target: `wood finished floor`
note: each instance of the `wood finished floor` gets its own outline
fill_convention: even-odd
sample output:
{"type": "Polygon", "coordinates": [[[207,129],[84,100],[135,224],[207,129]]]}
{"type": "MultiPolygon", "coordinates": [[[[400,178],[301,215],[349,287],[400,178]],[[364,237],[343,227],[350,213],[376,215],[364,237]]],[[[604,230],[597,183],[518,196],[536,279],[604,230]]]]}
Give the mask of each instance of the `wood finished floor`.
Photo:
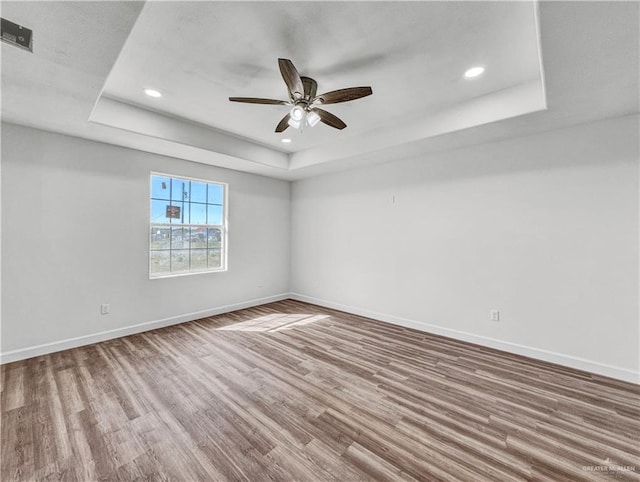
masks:
{"type": "Polygon", "coordinates": [[[483,481],[540,480],[640,480],[640,387],[295,301],[288,300],[2,366],[1,426],[1,480],[94,480],[263,481],[454,480],[483,481]]]}

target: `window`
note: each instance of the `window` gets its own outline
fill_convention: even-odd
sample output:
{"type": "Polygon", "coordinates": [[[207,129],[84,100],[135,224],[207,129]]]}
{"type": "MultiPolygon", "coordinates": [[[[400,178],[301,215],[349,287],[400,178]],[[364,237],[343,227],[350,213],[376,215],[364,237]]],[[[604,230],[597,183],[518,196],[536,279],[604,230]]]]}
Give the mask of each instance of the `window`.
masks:
{"type": "Polygon", "coordinates": [[[226,184],[160,174],[151,173],[150,220],[150,278],[170,276],[181,274],[221,271],[226,270],[226,184]]]}

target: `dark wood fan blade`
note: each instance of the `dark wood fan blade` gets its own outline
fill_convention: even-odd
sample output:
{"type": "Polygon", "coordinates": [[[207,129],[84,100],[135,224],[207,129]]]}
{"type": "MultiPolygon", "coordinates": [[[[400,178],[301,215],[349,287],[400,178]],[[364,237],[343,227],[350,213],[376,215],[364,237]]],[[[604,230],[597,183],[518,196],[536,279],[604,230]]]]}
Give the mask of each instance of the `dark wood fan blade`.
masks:
{"type": "Polygon", "coordinates": [[[372,89],[368,86],[364,87],[359,87],[347,88],[333,91],[316,96],[313,100],[313,102],[319,101],[323,104],[328,104],[345,102],[358,99],[372,94],[372,89]]]}
{"type": "Polygon", "coordinates": [[[317,108],[313,108],[311,111],[316,112],[320,116],[320,120],[324,123],[330,126],[340,130],[345,129],[346,125],[343,121],[336,116],[325,110],[317,108]]]}
{"type": "Polygon", "coordinates": [[[229,97],[229,100],[233,102],[251,103],[256,104],[284,105],[290,104],[288,102],[280,100],[268,99],[259,98],[245,97],[229,97]]]}
{"type": "Polygon", "coordinates": [[[278,59],[279,66],[281,74],[288,88],[291,98],[297,98],[304,96],[304,87],[298,71],[289,59],[278,59]]]}
{"type": "Polygon", "coordinates": [[[290,118],[290,114],[288,114],[280,121],[275,130],[276,134],[282,132],[288,128],[289,126],[288,122],[290,118]]]}

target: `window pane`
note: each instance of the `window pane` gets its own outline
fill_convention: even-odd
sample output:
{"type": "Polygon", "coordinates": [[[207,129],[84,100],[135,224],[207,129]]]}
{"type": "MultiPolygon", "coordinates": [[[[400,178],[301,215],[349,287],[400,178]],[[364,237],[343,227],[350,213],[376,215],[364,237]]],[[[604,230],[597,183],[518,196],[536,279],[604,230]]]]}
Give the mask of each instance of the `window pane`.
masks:
{"type": "Polygon", "coordinates": [[[170,273],[170,251],[150,251],[150,270],[151,274],[170,273]]]}
{"type": "Polygon", "coordinates": [[[171,250],[171,272],[180,272],[189,270],[189,250],[171,250]]]}
{"type": "Polygon", "coordinates": [[[166,209],[170,202],[168,201],[163,201],[151,200],[151,223],[169,223],[171,219],[166,217],[166,209]]]}
{"type": "Polygon", "coordinates": [[[197,249],[195,250],[191,250],[191,270],[203,270],[207,269],[207,249],[197,249]]]}
{"type": "Polygon", "coordinates": [[[190,224],[206,224],[206,211],[207,207],[205,204],[201,204],[191,203],[191,209],[190,224]]]}
{"type": "Polygon", "coordinates": [[[150,233],[150,245],[152,250],[157,249],[169,249],[170,247],[171,228],[167,227],[152,226],[150,233]]]}
{"type": "Polygon", "coordinates": [[[195,181],[191,181],[191,191],[189,200],[192,202],[207,203],[207,184],[195,181]]]}
{"type": "Polygon", "coordinates": [[[173,210],[173,215],[178,217],[170,217],[170,224],[189,224],[189,205],[190,204],[176,201],[171,201],[171,206],[173,210]]]}
{"type": "Polygon", "coordinates": [[[214,248],[212,249],[208,249],[208,267],[211,268],[217,268],[221,267],[221,249],[219,248],[214,248]]]}
{"type": "Polygon", "coordinates": [[[189,249],[189,240],[190,228],[176,227],[171,227],[171,249],[189,249]]]}
{"type": "Polygon", "coordinates": [[[219,247],[221,246],[222,236],[221,230],[218,228],[209,228],[208,231],[208,247],[211,248],[215,247],[219,247]]]}
{"type": "Polygon", "coordinates": [[[158,199],[170,199],[170,178],[166,177],[151,175],[151,197],[158,199]]]}
{"type": "Polygon", "coordinates": [[[207,248],[207,228],[191,227],[191,249],[198,248],[207,248]]]}
{"type": "Polygon", "coordinates": [[[214,184],[208,184],[208,204],[223,204],[224,196],[224,188],[222,185],[214,184]]]}
{"type": "Polygon", "coordinates": [[[216,205],[208,205],[207,207],[208,213],[208,217],[207,224],[222,225],[223,211],[223,207],[216,205]]]}
{"type": "Polygon", "coordinates": [[[189,187],[190,181],[186,180],[172,178],[172,188],[171,199],[174,201],[189,201],[189,187]]]}
{"type": "Polygon", "coordinates": [[[155,200],[151,200],[151,223],[163,223],[180,224],[189,222],[188,211],[188,204],[184,205],[186,210],[183,218],[182,204],[175,201],[155,200]],[[177,217],[171,217],[167,216],[171,210],[177,217]]]}

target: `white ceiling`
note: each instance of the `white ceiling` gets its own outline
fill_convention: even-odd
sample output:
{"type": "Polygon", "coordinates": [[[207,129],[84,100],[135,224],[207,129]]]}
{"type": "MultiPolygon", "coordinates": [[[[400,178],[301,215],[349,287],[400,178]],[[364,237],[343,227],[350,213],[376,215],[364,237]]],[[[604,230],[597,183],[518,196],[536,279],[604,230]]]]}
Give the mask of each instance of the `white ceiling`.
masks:
{"type": "Polygon", "coordinates": [[[472,98],[539,79],[540,73],[533,2],[474,3],[406,2],[348,3],[284,2],[209,2],[191,3],[157,2],[146,4],[105,84],[104,95],[194,121],[239,135],[278,149],[297,151],[351,137],[381,126],[392,129],[403,119],[429,115],[472,98]],[[340,132],[324,125],[300,133],[291,128],[282,134],[273,133],[275,126],[288,111],[287,106],[248,105],[228,102],[229,96],[248,96],[288,100],[288,95],[277,65],[278,57],[290,58],[301,73],[318,81],[318,93],[354,86],[371,85],[375,95],[358,101],[328,106],[328,110],[342,118],[349,126],[340,132]],[[463,72],[473,65],[487,65],[487,74],[473,81],[463,79],[463,72]],[[155,86],[166,94],[160,100],[143,95],[144,86],[155,86]],[[294,139],[288,147],[279,141],[283,136],[294,139]]]}
{"type": "Polygon", "coordinates": [[[2,120],[186,159],[288,179],[294,179],[435,150],[451,148],[638,112],[638,3],[515,2],[146,2],[2,2],[2,16],[35,30],[33,55],[2,43],[2,120]],[[323,125],[299,133],[290,128],[284,133],[294,141],[287,148],[273,131],[287,107],[230,103],[228,96],[250,96],[286,99],[286,89],[277,68],[277,57],[291,58],[301,73],[317,79],[320,92],[351,86],[372,85],[374,95],[355,101],[325,107],[349,124],[342,132],[323,125]],[[472,82],[462,79],[463,70],[475,64],[487,65],[486,74],[472,82]],[[155,86],[166,93],[160,100],[143,96],[142,87],[155,86]]]}

